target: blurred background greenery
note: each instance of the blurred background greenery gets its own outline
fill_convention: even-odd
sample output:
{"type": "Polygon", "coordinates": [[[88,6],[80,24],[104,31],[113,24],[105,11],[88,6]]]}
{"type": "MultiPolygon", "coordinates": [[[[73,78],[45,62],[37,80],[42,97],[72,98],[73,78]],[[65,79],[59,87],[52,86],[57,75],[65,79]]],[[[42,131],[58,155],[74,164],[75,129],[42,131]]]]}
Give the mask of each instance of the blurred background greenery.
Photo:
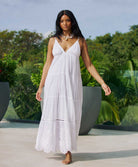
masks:
{"type": "MultiPolygon", "coordinates": [[[[109,96],[105,96],[102,89],[102,100],[100,112],[99,116],[95,124],[103,124],[109,121],[116,125],[121,125],[125,126],[138,125],[138,57],[138,25],[134,25],[130,27],[129,32],[125,33],[121,33],[117,31],[112,35],[109,33],[102,36],[98,36],[94,39],[88,38],[86,40],[88,46],[88,50],[91,61],[94,65],[101,76],[104,80],[109,86],[113,92],[109,96]]],[[[7,31],[9,30],[0,31],[0,71],[0,75],[2,75],[4,71],[2,68],[4,67],[5,57],[10,58],[8,63],[7,68],[13,63],[14,69],[13,67],[12,75],[14,79],[14,84],[10,84],[10,103],[7,111],[4,117],[6,119],[12,118],[17,119],[40,120],[41,112],[40,103],[35,99],[35,95],[39,84],[42,72],[43,66],[46,60],[47,47],[49,39],[53,34],[52,32],[47,38],[43,38],[42,34],[34,32],[31,32],[25,29],[20,31],[7,31]]],[[[80,63],[83,86],[100,86],[98,82],[91,76],[87,70],[80,55],[80,63]]],[[[4,81],[2,77],[0,77],[0,81],[4,81]]],[[[7,81],[9,81],[9,74],[7,77],[7,81]]],[[[11,75],[9,69],[9,73],[11,77],[11,75]]]]}

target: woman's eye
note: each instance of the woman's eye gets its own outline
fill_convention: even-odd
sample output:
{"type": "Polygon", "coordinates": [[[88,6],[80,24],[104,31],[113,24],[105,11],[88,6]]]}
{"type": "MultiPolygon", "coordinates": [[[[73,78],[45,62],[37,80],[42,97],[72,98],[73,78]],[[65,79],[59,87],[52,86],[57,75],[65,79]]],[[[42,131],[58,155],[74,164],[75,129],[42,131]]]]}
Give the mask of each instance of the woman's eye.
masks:
{"type": "MultiPolygon", "coordinates": [[[[69,20],[64,20],[66,21],[64,22],[70,22],[72,20],[67,19],[69,20]]],[[[60,23],[63,23],[64,21],[62,20],[61,19],[60,23]]]]}

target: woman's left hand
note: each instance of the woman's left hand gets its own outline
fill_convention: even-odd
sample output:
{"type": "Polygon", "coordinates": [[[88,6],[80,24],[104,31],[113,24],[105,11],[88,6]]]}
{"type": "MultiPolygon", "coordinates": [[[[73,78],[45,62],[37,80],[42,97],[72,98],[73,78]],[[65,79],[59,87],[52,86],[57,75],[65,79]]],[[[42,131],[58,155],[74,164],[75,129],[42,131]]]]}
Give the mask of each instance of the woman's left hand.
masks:
{"type": "Polygon", "coordinates": [[[107,84],[103,83],[101,86],[104,91],[106,96],[110,95],[111,94],[111,90],[109,86],[107,84]]]}

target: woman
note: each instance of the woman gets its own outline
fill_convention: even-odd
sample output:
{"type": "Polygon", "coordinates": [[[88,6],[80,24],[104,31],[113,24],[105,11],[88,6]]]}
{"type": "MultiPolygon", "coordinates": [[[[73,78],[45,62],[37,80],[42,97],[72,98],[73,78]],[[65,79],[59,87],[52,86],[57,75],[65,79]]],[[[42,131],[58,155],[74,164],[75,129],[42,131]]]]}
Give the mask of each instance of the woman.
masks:
{"type": "Polygon", "coordinates": [[[82,34],[80,30],[77,22],[72,12],[68,10],[61,10],[57,16],[56,23],[56,31],[54,35],[49,39],[48,47],[47,58],[46,62],[44,66],[41,81],[38,90],[36,94],[36,99],[39,101],[43,100],[40,96],[44,86],[44,90],[43,105],[42,114],[38,130],[38,132],[35,149],[41,151],[42,150],[47,153],[51,151],[54,152],[60,151],[65,154],[65,158],[61,163],[68,164],[72,162],[72,157],[71,150],[77,150],[77,139],[79,132],[81,118],[82,108],[83,91],[79,60],[79,56],[81,56],[89,73],[94,77],[101,86],[105,92],[105,95],[110,95],[111,91],[109,87],[100,76],[91,62],[88,53],[87,45],[85,39],[82,34]]]}

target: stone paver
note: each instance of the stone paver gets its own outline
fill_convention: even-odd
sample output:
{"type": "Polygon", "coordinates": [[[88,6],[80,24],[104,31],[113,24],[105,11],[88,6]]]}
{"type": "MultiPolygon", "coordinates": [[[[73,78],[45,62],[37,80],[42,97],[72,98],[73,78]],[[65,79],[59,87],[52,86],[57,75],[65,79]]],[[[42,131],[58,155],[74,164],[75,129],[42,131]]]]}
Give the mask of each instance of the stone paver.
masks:
{"type": "MultiPolygon", "coordinates": [[[[78,138],[78,152],[72,152],[73,163],[69,164],[70,166],[75,167],[134,167],[138,167],[138,132],[123,131],[115,130],[110,130],[96,129],[92,128],[88,135],[80,136],[78,138]]],[[[39,167],[37,166],[44,167],[55,167],[55,166],[59,167],[66,166],[60,162],[64,159],[64,155],[61,153],[47,153],[40,151],[36,151],[34,147],[38,128],[38,124],[26,123],[12,123],[2,120],[0,123],[0,167],[39,167]]]]}

